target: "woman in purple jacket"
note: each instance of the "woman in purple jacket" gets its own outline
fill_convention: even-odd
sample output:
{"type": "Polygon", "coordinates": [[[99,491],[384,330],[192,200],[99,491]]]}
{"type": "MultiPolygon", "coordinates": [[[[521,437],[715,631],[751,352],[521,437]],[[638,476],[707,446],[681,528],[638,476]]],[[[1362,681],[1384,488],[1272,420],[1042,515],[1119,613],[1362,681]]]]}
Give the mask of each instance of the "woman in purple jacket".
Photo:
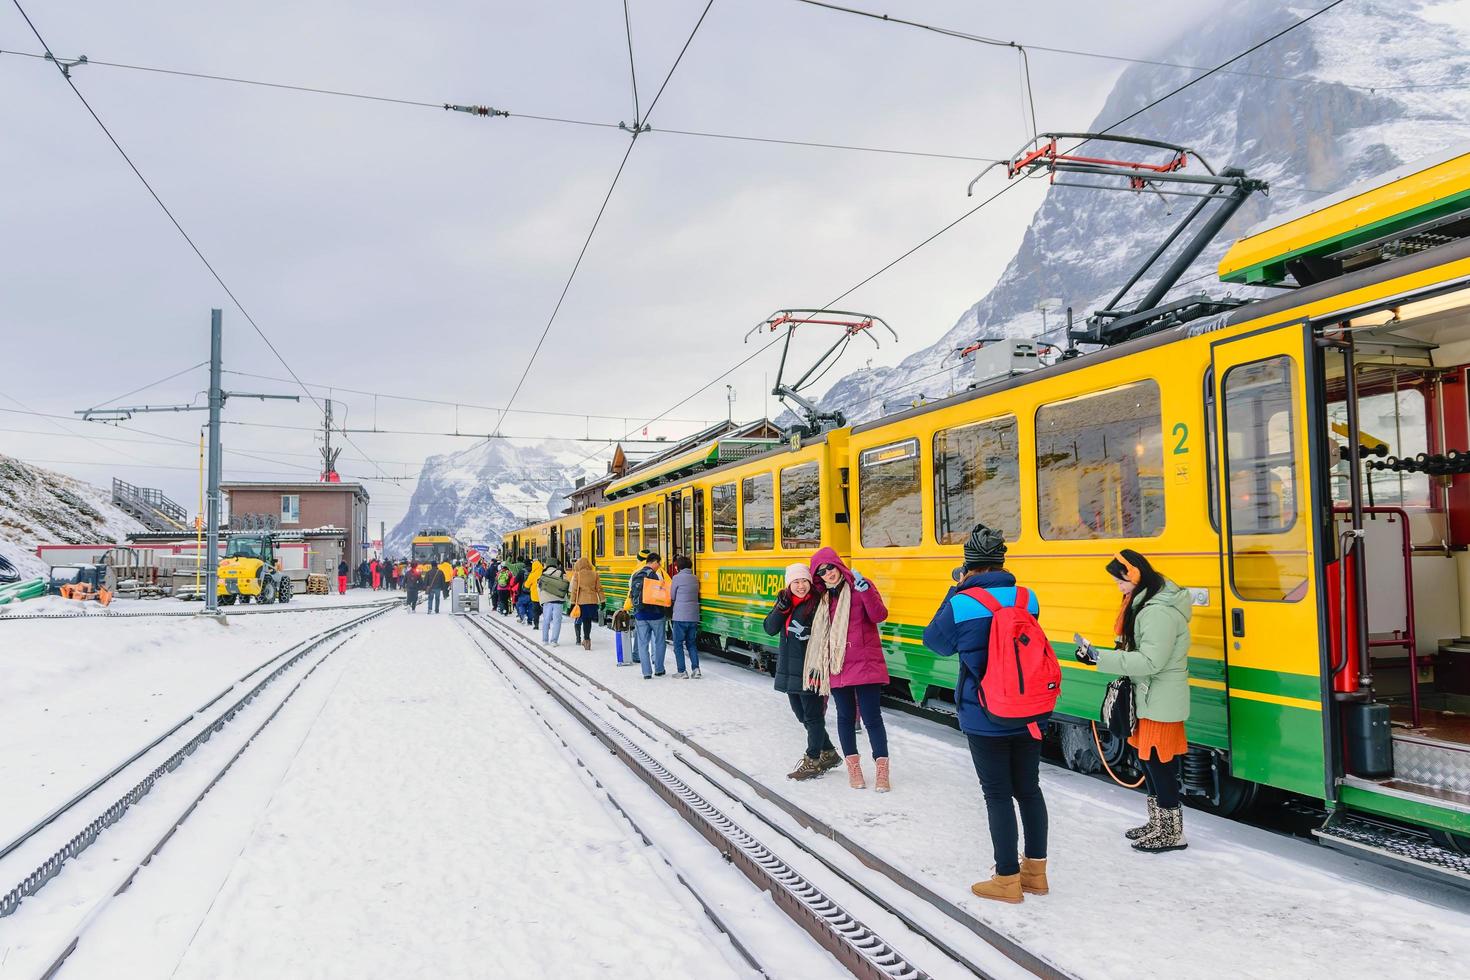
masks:
{"type": "Polygon", "coordinates": [[[887,609],[873,584],[846,566],[833,548],[821,548],[811,560],[812,573],[821,586],[821,599],[813,619],[804,668],[807,689],[830,695],[836,706],[839,741],[846,761],[851,786],[858,790],[866,787],[857,748],[855,722],[859,713],[865,725],[876,764],[875,791],[886,792],[890,789],[888,749],[880,705],[881,689],[890,681],[877,626],[887,618],[887,609]]]}

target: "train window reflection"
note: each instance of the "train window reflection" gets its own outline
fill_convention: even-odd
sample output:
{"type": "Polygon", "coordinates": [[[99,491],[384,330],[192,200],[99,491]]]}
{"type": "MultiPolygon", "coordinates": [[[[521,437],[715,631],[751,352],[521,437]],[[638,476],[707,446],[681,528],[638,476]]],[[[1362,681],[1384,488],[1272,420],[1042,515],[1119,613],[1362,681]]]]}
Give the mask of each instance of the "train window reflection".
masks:
{"type": "Polygon", "coordinates": [[[635,555],[643,548],[640,521],[639,507],[635,506],[628,509],[626,521],[628,539],[627,544],[627,551],[629,555],[635,555]]]}
{"type": "Polygon", "coordinates": [[[735,551],[737,543],[737,506],[735,485],[732,483],[711,487],[711,516],[713,543],[713,551],[735,551]]]}
{"type": "Polygon", "coordinates": [[[919,545],[921,538],[920,464],[917,438],[865,450],[860,454],[858,472],[860,535],[862,546],[875,548],[919,545]]]}
{"type": "Polygon", "coordinates": [[[605,516],[596,516],[594,524],[594,535],[595,551],[596,557],[601,558],[606,556],[605,530],[605,516]]]}
{"type": "Polygon", "coordinates": [[[1003,533],[1008,540],[1015,540],[1020,533],[1019,460],[1016,419],[1011,417],[938,431],[933,438],[935,533],[939,544],[964,543],[975,523],[980,522],[1003,533]]]}
{"type": "Polygon", "coordinates": [[[1237,595],[1246,600],[1301,601],[1308,575],[1307,521],[1300,521],[1294,415],[1295,383],[1292,358],[1281,356],[1228,369],[1221,385],[1225,442],[1230,548],[1231,581],[1237,595]]]}
{"type": "MultiPolygon", "coordinates": [[[[644,547],[648,550],[657,551],[662,547],[660,529],[660,515],[661,505],[656,502],[643,505],[644,547]]],[[[669,556],[662,556],[667,560],[669,556]]]]}
{"type": "Polygon", "coordinates": [[[1162,533],[1165,525],[1162,430],[1158,384],[1149,380],[1040,407],[1036,415],[1036,460],[1038,484],[1038,520],[1041,537],[1052,540],[1155,537],[1162,533]]]}
{"type": "Polygon", "coordinates": [[[743,542],[745,550],[771,550],[774,546],[775,520],[774,511],[773,479],[771,474],[767,473],[742,479],[741,486],[743,529],[743,542]]]}
{"type": "Polygon", "coordinates": [[[786,549],[819,548],[821,542],[820,475],[818,462],[812,462],[782,469],[780,476],[781,544],[786,549]]]}
{"type": "Polygon", "coordinates": [[[614,523],[613,540],[614,548],[613,552],[614,556],[622,556],[626,554],[625,539],[624,512],[620,510],[614,513],[614,523]]]}

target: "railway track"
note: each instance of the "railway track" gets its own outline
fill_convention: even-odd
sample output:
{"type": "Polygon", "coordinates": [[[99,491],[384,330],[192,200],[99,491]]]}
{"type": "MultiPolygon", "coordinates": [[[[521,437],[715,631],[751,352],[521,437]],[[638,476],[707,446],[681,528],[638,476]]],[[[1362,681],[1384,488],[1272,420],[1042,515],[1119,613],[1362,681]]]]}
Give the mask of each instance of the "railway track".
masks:
{"type": "Polygon", "coordinates": [[[17,912],[61,873],[66,865],[98,842],[110,840],[104,833],[123,819],[129,810],[172,774],[180,770],[194,774],[196,790],[186,794],[186,803],[161,825],[156,821],[143,834],[148,846],[94,865],[86,873],[104,878],[102,889],[89,889],[100,897],[88,902],[82,916],[41,963],[40,976],[48,977],[56,972],[79,943],[83,934],[112,898],[126,891],[136,873],[146,865],[316,670],[353,637],[360,628],[395,607],[391,604],[378,604],[369,611],[298,642],[268,658],[219,693],[8,842],[0,852],[0,880],[17,882],[0,895],[0,923],[17,912]],[[231,724],[243,715],[253,722],[267,706],[271,710],[240,741],[229,744],[235,750],[211,771],[186,768],[185,762],[215,737],[234,730],[231,724]],[[276,683],[304,664],[294,684],[279,695],[276,683]],[[246,715],[254,701],[271,698],[246,715]],[[105,863],[111,871],[96,868],[105,863]]]}
{"type": "MultiPolygon", "coordinates": [[[[939,963],[945,971],[984,977],[1025,974],[1059,980],[1071,975],[984,924],[779,796],[740,770],[629,703],[592,678],[548,654],[535,643],[498,622],[472,617],[462,620],[493,666],[515,683],[497,659],[513,664],[628,766],[810,934],[858,977],[926,976],[930,974],[840,904],[856,909],[913,950],[922,950],[924,963],[939,963]],[[751,788],[798,826],[794,832],[777,815],[747,801],[731,779],[751,788]],[[846,854],[809,843],[799,831],[803,826],[838,844],[846,854]],[[695,750],[721,774],[666,745],[671,741],[695,750]],[[739,809],[751,821],[748,833],[726,815],[739,809]],[[790,857],[789,863],[757,838],[775,841],[790,857]]],[[[738,938],[705,903],[712,919],[740,946],[738,938]]]]}

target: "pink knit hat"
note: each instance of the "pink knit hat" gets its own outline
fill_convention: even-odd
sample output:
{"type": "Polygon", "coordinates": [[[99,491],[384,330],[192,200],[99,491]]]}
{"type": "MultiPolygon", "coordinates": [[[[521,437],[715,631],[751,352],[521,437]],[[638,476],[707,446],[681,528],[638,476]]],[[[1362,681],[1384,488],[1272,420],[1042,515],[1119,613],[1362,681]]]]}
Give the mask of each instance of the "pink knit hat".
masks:
{"type": "Polygon", "coordinates": [[[792,585],[798,579],[812,580],[812,576],[809,568],[805,563],[793,563],[786,568],[785,575],[785,582],[787,586],[792,585]]]}

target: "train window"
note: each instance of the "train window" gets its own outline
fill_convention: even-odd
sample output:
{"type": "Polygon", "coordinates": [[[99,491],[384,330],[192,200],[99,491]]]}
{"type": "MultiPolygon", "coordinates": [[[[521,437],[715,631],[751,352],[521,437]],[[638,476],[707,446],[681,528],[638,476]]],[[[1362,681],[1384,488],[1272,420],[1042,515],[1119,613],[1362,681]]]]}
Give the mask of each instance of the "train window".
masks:
{"type": "Polygon", "coordinates": [[[625,535],[625,519],[623,511],[619,510],[614,513],[613,548],[613,556],[622,556],[626,554],[625,535]]]}
{"type": "Polygon", "coordinates": [[[1239,597],[1246,600],[1301,601],[1308,576],[1308,522],[1298,520],[1301,509],[1297,491],[1297,462],[1294,412],[1295,386],[1292,358],[1280,356],[1227,369],[1221,384],[1232,586],[1239,597]]]}
{"type": "Polygon", "coordinates": [[[606,531],[605,516],[600,515],[595,518],[594,527],[594,548],[596,558],[606,557],[605,529],[606,531]]]}
{"type": "Polygon", "coordinates": [[[936,540],[941,544],[959,544],[965,542],[976,522],[982,522],[1014,541],[1020,533],[1019,464],[1017,421],[1013,416],[939,431],[933,437],[935,528],[936,540]]]}
{"type": "Polygon", "coordinates": [[[695,531],[695,549],[697,553],[704,553],[706,549],[706,535],[704,519],[705,509],[705,495],[704,490],[695,490],[693,516],[695,531]]]}
{"type": "MultiPolygon", "coordinates": [[[[643,505],[643,522],[645,537],[645,548],[651,551],[657,551],[661,548],[660,523],[660,517],[661,503],[655,502],[643,505]]],[[[666,559],[669,556],[660,556],[666,559]]]]}
{"type": "Polygon", "coordinates": [[[1036,413],[1036,463],[1038,483],[1038,520],[1041,537],[1053,540],[1156,537],[1165,527],[1162,428],[1158,384],[1148,380],[1043,406],[1036,413]]]}
{"type": "Polygon", "coordinates": [[[773,478],[769,472],[746,478],[741,481],[741,488],[744,548],[748,550],[771,550],[774,546],[775,526],[773,478]]]}
{"type": "Polygon", "coordinates": [[[694,504],[693,497],[699,491],[691,489],[685,491],[682,497],[682,529],[681,538],[684,555],[692,555],[695,549],[694,522],[694,504]]]}
{"type": "Polygon", "coordinates": [[[738,512],[735,483],[714,486],[710,489],[711,497],[712,550],[717,552],[732,551],[736,550],[737,538],[737,520],[738,512]]]}
{"type": "Polygon", "coordinates": [[[628,509],[626,518],[627,536],[627,553],[634,556],[643,548],[642,539],[639,507],[635,506],[628,509]]]}
{"type": "Polygon", "coordinates": [[[789,549],[819,548],[821,544],[820,465],[814,461],[808,463],[782,469],[780,478],[781,547],[789,549]]]}
{"type": "Polygon", "coordinates": [[[922,536],[921,521],[920,466],[917,438],[901,442],[865,450],[859,455],[858,482],[860,533],[862,546],[874,548],[919,545],[922,536]]]}

